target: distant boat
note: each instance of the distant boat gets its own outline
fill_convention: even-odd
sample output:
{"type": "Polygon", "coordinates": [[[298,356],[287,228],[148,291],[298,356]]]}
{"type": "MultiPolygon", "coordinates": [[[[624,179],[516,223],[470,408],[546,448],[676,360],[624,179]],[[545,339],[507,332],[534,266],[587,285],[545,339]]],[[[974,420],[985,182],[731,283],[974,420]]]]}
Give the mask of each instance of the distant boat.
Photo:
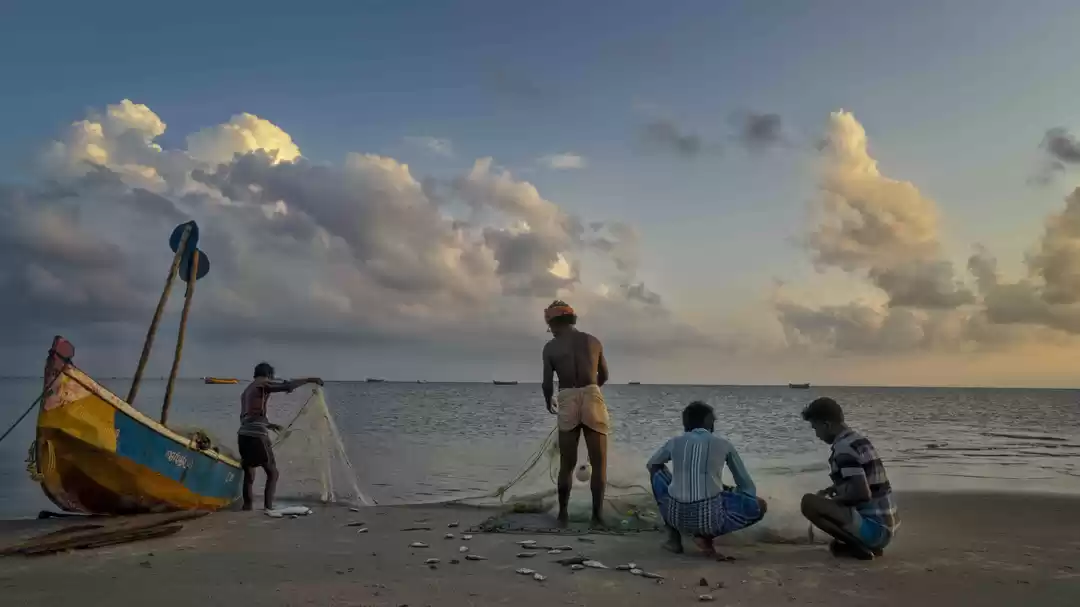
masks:
{"type": "Polygon", "coordinates": [[[641,382],[639,381],[632,381],[628,382],[628,385],[641,385],[641,382]]]}
{"type": "Polygon", "coordinates": [[[428,383],[427,380],[416,380],[416,383],[420,384],[424,384],[428,383]]]}
{"type": "Polygon", "coordinates": [[[205,384],[235,384],[239,383],[238,379],[232,378],[221,378],[207,377],[203,379],[205,384]]]}
{"type": "Polygon", "coordinates": [[[788,385],[790,389],[809,389],[811,384],[809,383],[789,383],[788,385]]]}
{"type": "Polygon", "coordinates": [[[493,384],[496,385],[518,385],[518,381],[507,381],[493,380],[493,384]]]}
{"type": "Polygon", "coordinates": [[[382,383],[386,381],[385,379],[377,378],[367,378],[365,381],[368,383],[382,383]]]}

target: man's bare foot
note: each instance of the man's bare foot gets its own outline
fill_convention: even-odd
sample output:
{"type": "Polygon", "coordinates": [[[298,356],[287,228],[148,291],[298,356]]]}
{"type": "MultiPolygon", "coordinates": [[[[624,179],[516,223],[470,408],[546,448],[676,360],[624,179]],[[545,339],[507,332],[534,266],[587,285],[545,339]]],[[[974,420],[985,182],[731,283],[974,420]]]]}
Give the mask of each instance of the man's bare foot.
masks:
{"type": "Polygon", "coordinates": [[[697,548],[701,551],[703,555],[709,558],[715,558],[717,555],[711,538],[694,537],[693,541],[697,548]]]}
{"type": "Polygon", "coordinates": [[[829,548],[830,552],[834,557],[841,558],[853,558],[861,560],[873,560],[875,556],[873,552],[861,546],[841,542],[837,540],[833,540],[830,544],[829,548]]]}
{"type": "Polygon", "coordinates": [[[590,529],[597,530],[607,530],[608,528],[605,522],[602,518],[594,518],[590,521],[590,529]]]}
{"type": "Polygon", "coordinates": [[[663,543],[661,547],[665,550],[675,554],[681,554],[685,551],[681,542],[681,541],[670,539],[663,543]]]}
{"type": "Polygon", "coordinates": [[[557,517],[557,527],[561,529],[566,529],[569,525],[569,518],[567,512],[560,512],[557,517]]]}
{"type": "Polygon", "coordinates": [[[243,511],[252,511],[254,507],[250,504],[245,504],[241,507],[243,511]]]}

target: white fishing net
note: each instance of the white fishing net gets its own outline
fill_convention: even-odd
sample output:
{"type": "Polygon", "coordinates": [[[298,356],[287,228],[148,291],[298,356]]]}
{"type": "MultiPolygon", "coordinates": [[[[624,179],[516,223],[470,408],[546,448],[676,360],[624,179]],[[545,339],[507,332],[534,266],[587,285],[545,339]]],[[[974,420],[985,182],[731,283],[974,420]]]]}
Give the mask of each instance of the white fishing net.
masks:
{"type": "MultiPolygon", "coordinates": [[[[457,500],[453,503],[499,510],[494,516],[479,526],[481,530],[498,531],[530,531],[553,530],[557,508],[557,479],[560,458],[556,429],[553,429],[526,462],[519,474],[495,491],[484,495],[457,500]]],[[[603,515],[607,524],[615,531],[629,531],[652,530],[662,525],[650,490],[646,484],[646,473],[642,465],[630,467],[611,463],[629,461],[609,453],[609,458],[603,515]]],[[[568,509],[571,531],[584,529],[590,523],[592,511],[592,499],[590,487],[591,473],[583,440],[579,443],[578,468],[575,472],[568,509]]]]}
{"type": "Polygon", "coordinates": [[[322,389],[316,386],[311,396],[293,419],[278,436],[274,445],[274,453],[283,481],[279,492],[283,498],[358,506],[375,506],[375,501],[361,491],[358,478],[346,452],[342,439],[326,401],[322,389]]]}

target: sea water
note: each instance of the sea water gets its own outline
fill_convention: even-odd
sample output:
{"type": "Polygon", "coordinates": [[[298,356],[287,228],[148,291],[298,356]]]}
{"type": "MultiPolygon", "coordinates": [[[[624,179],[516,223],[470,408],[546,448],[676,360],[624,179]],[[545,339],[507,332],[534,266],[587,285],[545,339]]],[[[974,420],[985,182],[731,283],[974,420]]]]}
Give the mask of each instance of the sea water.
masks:
{"type": "MultiPolygon", "coordinates": [[[[645,460],[666,440],[681,431],[680,410],[692,400],[705,400],[717,409],[716,431],[734,442],[764,496],[796,503],[800,493],[827,485],[828,446],[818,441],[798,413],[809,400],[826,394],[844,405],[850,424],[870,438],[879,451],[897,490],[996,490],[1080,493],[1080,394],[1068,390],[814,387],[806,391],[777,387],[649,385],[612,385],[604,389],[611,416],[609,477],[645,481],[645,460]]],[[[492,491],[516,474],[554,426],[554,417],[545,410],[539,385],[327,382],[326,397],[364,490],[382,504],[441,501],[492,491]]],[[[172,423],[204,427],[225,441],[234,441],[239,415],[239,397],[244,385],[206,385],[198,380],[180,380],[169,412],[172,423]]],[[[40,509],[54,508],[27,475],[25,460],[34,429],[34,414],[0,445],[0,518],[35,516],[40,509]]],[[[0,426],[7,427],[41,391],[41,380],[0,380],[0,426]]],[[[309,394],[301,389],[292,395],[275,395],[270,404],[269,419],[285,424],[298,410],[309,394]]],[[[137,407],[156,419],[164,392],[164,382],[148,379],[141,388],[137,407]]],[[[122,395],[127,392],[128,380],[101,380],[122,395]]],[[[289,471],[283,468],[278,495],[289,495],[289,471]]],[[[582,446],[579,463],[586,462],[582,446]]]]}

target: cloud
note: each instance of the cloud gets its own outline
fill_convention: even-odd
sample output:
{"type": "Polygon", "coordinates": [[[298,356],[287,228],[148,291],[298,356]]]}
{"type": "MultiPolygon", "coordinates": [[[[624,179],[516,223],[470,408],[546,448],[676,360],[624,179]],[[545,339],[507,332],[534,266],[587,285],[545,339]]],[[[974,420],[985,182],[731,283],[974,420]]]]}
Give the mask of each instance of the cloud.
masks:
{"type": "Polygon", "coordinates": [[[547,168],[554,170],[565,170],[584,169],[587,163],[585,158],[578,154],[567,152],[547,155],[538,159],[538,163],[547,168]]]}
{"type": "Polygon", "coordinates": [[[410,145],[426,150],[436,155],[447,157],[454,157],[454,149],[451,140],[443,138],[427,137],[411,137],[405,137],[405,142],[410,145]]]}
{"type": "MultiPolygon", "coordinates": [[[[625,348],[627,357],[659,356],[678,348],[712,348],[715,343],[665,309],[661,297],[633,278],[640,264],[637,229],[621,222],[586,222],[485,157],[451,181],[420,178],[396,158],[357,152],[336,163],[311,162],[282,128],[248,113],[180,139],[187,147],[164,149],[158,143],[166,123],[144,105],[123,101],[70,126],[43,157],[41,185],[30,187],[0,186],[0,280],[11,292],[0,307],[0,325],[11,338],[45,342],[58,330],[136,350],[172,254],[165,240],[175,224],[194,218],[202,228],[200,246],[213,262],[211,274],[200,283],[189,329],[192,347],[212,346],[218,352],[259,344],[290,344],[301,355],[312,348],[408,348],[432,353],[452,342],[459,351],[517,352],[523,343],[535,345],[544,339],[541,310],[554,296],[571,300],[610,347],[625,348]],[[629,285],[601,296],[595,289],[604,283],[629,285]],[[584,257],[589,255],[592,271],[585,273],[584,257]]],[[[176,297],[166,313],[176,314],[176,297]]]]}
{"type": "Polygon", "coordinates": [[[641,127],[641,137],[647,145],[656,149],[673,152],[678,155],[687,158],[697,157],[704,151],[705,147],[702,139],[699,135],[682,131],[679,126],[668,120],[657,119],[641,127]]]}
{"type": "Polygon", "coordinates": [[[753,151],[758,151],[785,143],[785,138],[781,115],[774,113],[758,113],[750,111],[736,113],[732,116],[731,121],[736,130],[735,138],[745,147],[753,151]]]}
{"type": "Polygon", "coordinates": [[[1072,134],[1066,129],[1062,127],[1056,127],[1047,130],[1042,141],[1041,146],[1052,158],[1062,163],[1075,164],[1080,163],[1080,144],[1072,134]]]}

